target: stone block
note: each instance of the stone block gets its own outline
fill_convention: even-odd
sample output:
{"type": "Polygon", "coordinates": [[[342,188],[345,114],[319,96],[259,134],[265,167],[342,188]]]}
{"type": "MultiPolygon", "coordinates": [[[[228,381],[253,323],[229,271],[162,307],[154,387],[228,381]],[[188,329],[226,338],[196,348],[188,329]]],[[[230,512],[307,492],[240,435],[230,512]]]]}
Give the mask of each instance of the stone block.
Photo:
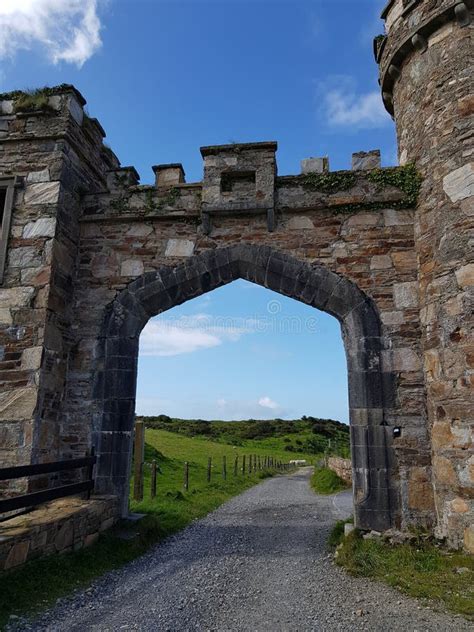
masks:
{"type": "Polygon", "coordinates": [[[329,157],[310,157],[312,158],[303,159],[301,162],[301,174],[316,173],[324,173],[329,171],[329,157]]]}
{"type": "Polygon", "coordinates": [[[10,550],[4,565],[4,570],[7,570],[23,564],[27,559],[30,547],[30,541],[22,541],[14,544],[10,550]]]}
{"type": "Polygon", "coordinates": [[[53,204],[57,203],[59,199],[60,186],[60,182],[47,182],[43,183],[38,183],[28,184],[26,187],[24,197],[24,203],[28,205],[53,204]]]}
{"type": "Polygon", "coordinates": [[[0,392],[0,420],[3,421],[29,420],[33,415],[36,406],[37,398],[37,390],[34,386],[17,388],[13,391],[0,392]]]}
{"type": "Polygon", "coordinates": [[[394,283],[393,288],[395,306],[399,309],[412,308],[417,307],[419,302],[418,293],[418,286],[417,282],[404,282],[402,283],[394,283]]]}
{"type": "Polygon", "coordinates": [[[435,455],[433,458],[433,470],[434,478],[437,484],[445,485],[449,487],[453,487],[457,485],[457,476],[451,460],[445,457],[435,455]]]}
{"type": "Polygon", "coordinates": [[[60,528],[55,538],[54,542],[55,550],[59,552],[72,546],[74,533],[74,528],[72,520],[67,520],[60,528]]]}
{"type": "Polygon", "coordinates": [[[88,547],[91,546],[97,542],[100,534],[97,531],[96,533],[90,534],[85,537],[84,542],[84,547],[88,547]]]}
{"type": "Polygon", "coordinates": [[[474,263],[471,263],[461,267],[460,269],[455,272],[457,282],[460,288],[464,289],[474,285],[474,263]]]}
{"type": "Polygon", "coordinates": [[[392,259],[390,255],[374,255],[371,259],[370,264],[370,268],[373,270],[389,269],[393,266],[392,259]]]}
{"type": "Polygon", "coordinates": [[[8,262],[8,266],[22,268],[39,266],[42,262],[41,253],[35,246],[21,246],[23,247],[13,248],[9,249],[8,262]]]}
{"type": "Polygon", "coordinates": [[[409,211],[393,209],[387,209],[383,211],[385,226],[392,226],[409,225],[413,224],[413,213],[409,211]]]}
{"type": "Polygon", "coordinates": [[[115,519],[114,516],[103,521],[100,526],[100,531],[105,531],[113,527],[114,523],[115,523],[115,519]]]}
{"type": "Polygon", "coordinates": [[[28,183],[35,183],[50,182],[50,177],[49,170],[48,168],[38,171],[34,171],[29,173],[26,179],[28,183]]]}
{"type": "Polygon", "coordinates": [[[443,178],[443,188],[446,194],[448,195],[452,202],[456,202],[474,196],[474,162],[471,162],[453,171],[443,178]]]}
{"type": "Polygon", "coordinates": [[[156,180],[156,187],[163,187],[177,185],[185,182],[185,173],[182,164],[178,163],[173,164],[169,164],[157,165],[152,167],[156,180]]]}
{"type": "Polygon", "coordinates": [[[166,257],[189,257],[193,255],[195,244],[194,242],[189,240],[183,239],[169,239],[166,247],[165,254],[166,257]]]}
{"type": "Polygon", "coordinates": [[[474,94],[470,94],[458,100],[458,110],[460,115],[464,117],[465,116],[469,116],[474,114],[474,94]]]}
{"type": "Polygon", "coordinates": [[[290,230],[296,230],[313,229],[314,225],[312,221],[309,217],[303,216],[293,216],[287,221],[286,227],[290,230]]]}
{"type": "Polygon", "coordinates": [[[131,259],[124,261],[121,265],[121,276],[130,276],[134,277],[139,276],[144,273],[144,265],[142,261],[138,259],[131,259]]]}
{"type": "Polygon", "coordinates": [[[29,223],[24,227],[22,235],[25,239],[33,238],[38,237],[54,237],[55,233],[56,225],[56,219],[51,217],[44,217],[29,223]]]}
{"type": "Polygon", "coordinates": [[[43,350],[42,346],[28,348],[23,350],[22,354],[21,363],[21,370],[36,370],[40,368],[41,364],[43,350]]]}
{"type": "Polygon", "coordinates": [[[469,510],[469,506],[465,500],[463,498],[457,497],[450,502],[450,506],[451,510],[455,513],[459,513],[463,514],[468,512],[469,510]]]}
{"type": "Polygon", "coordinates": [[[412,348],[398,348],[396,349],[386,350],[382,351],[383,364],[384,370],[391,370],[399,372],[406,372],[417,371],[421,369],[421,361],[417,353],[412,348]]]}
{"type": "Polygon", "coordinates": [[[84,116],[84,112],[82,107],[75,97],[74,95],[70,95],[68,103],[69,109],[71,116],[76,123],[81,126],[83,121],[84,116]]]}
{"type": "Polygon", "coordinates": [[[356,213],[347,219],[344,226],[351,227],[376,226],[379,222],[380,217],[378,213],[356,213]]]}
{"type": "Polygon", "coordinates": [[[30,305],[36,290],[31,287],[16,287],[14,288],[10,288],[0,289],[0,304],[3,309],[10,307],[27,307],[30,305]]]}
{"type": "Polygon", "coordinates": [[[380,150],[374,150],[367,152],[358,152],[352,154],[352,170],[366,170],[377,169],[381,167],[381,157],[380,150]]]}
{"type": "Polygon", "coordinates": [[[0,308],[0,325],[11,325],[13,321],[12,318],[12,314],[10,309],[6,308],[0,308]]]}
{"type": "Polygon", "coordinates": [[[464,546],[467,551],[474,554],[474,525],[471,525],[464,530],[464,546]]]}

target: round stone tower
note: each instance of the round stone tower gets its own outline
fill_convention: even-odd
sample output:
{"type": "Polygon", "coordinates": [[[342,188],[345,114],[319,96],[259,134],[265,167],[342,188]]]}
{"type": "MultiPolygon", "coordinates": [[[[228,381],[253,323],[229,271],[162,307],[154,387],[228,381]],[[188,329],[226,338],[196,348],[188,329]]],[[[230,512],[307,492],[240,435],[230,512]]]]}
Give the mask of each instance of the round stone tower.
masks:
{"type": "Polygon", "coordinates": [[[418,264],[420,313],[422,333],[427,410],[432,444],[432,478],[438,537],[445,537],[452,546],[474,550],[474,459],[473,446],[474,412],[473,390],[474,382],[474,296],[474,96],[473,55],[474,0],[390,0],[382,14],[387,35],[377,37],[374,42],[375,55],[380,67],[380,81],[385,107],[396,121],[400,164],[415,163],[423,179],[415,223],[415,236],[418,264]]]}

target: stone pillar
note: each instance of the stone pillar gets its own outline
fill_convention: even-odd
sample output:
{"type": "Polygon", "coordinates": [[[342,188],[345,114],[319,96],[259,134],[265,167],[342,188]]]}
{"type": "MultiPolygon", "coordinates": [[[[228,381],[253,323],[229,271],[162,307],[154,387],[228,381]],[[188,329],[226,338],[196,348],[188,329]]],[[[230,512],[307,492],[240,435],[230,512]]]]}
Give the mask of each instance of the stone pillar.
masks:
{"type": "Polygon", "coordinates": [[[185,183],[185,173],[181,163],[175,163],[173,164],[166,164],[156,165],[152,167],[154,173],[156,178],[156,187],[160,187],[173,186],[179,184],[185,183]]]}
{"type": "Polygon", "coordinates": [[[71,85],[55,88],[47,88],[33,95],[18,92],[0,95],[0,173],[15,178],[16,186],[11,212],[11,220],[7,237],[5,273],[0,288],[0,366],[2,373],[0,392],[0,466],[15,465],[54,460],[63,456],[83,455],[90,442],[85,438],[79,438],[78,428],[72,422],[69,415],[61,414],[67,370],[70,365],[70,354],[76,342],[71,328],[74,280],[78,244],[81,194],[85,190],[100,191],[106,188],[106,171],[119,165],[102,143],[104,132],[96,120],[86,116],[83,110],[85,100],[71,85]]]}
{"type": "MultiPolygon", "coordinates": [[[[474,148],[473,123],[474,105],[472,11],[474,4],[471,0],[459,3],[443,0],[434,3],[427,0],[409,4],[401,0],[392,0],[383,12],[387,34],[385,39],[377,38],[376,55],[380,64],[382,92],[385,105],[396,121],[400,164],[415,162],[423,180],[416,217],[415,234],[419,273],[419,296],[427,408],[432,444],[432,480],[437,521],[436,535],[447,538],[450,545],[474,551],[474,465],[472,428],[474,420],[473,385],[474,356],[473,352],[474,260],[472,238],[474,199],[474,148]]],[[[417,481],[409,481],[415,490],[417,481]]],[[[426,481],[426,472],[420,480],[426,481]]]]}

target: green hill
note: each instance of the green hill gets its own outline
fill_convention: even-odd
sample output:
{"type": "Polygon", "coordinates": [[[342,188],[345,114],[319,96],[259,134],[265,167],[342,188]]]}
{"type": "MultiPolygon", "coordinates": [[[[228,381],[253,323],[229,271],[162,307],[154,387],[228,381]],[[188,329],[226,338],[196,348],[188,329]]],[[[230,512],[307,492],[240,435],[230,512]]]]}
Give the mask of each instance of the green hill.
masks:
{"type": "Polygon", "coordinates": [[[278,453],[280,458],[295,458],[299,455],[313,456],[324,453],[336,454],[345,457],[349,457],[350,450],[349,427],[335,420],[310,417],[290,421],[278,419],[261,421],[257,420],[227,421],[186,420],[161,415],[154,417],[137,417],[137,420],[144,421],[146,428],[167,431],[189,437],[194,437],[255,451],[270,451],[278,453]]]}

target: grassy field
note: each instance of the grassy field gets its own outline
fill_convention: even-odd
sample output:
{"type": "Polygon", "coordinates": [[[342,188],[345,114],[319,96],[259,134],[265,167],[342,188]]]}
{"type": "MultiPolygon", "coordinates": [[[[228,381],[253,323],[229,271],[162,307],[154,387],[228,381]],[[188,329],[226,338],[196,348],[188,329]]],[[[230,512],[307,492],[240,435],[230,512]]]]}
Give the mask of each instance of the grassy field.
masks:
{"type": "MultiPolygon", "coordinates": [[[[146,430],[146,461],[150,462],[155,458],[161,471],[157,479],[157,498],[150,500],[150,467],[145,465],[144,501],[131,501],[131,510],[147,514],[145,518],[137,524],[128,528],[135,537],[128,541],[118,536],[118,529],[101,536],[99,542],[91,548],[73,553],[32,562],[17,570],[4,575],[0,579],[0,630],[5,625],[11,615],[20,615],[37,612],[51,604],[57,599],[77,589],[88,585],[91,581],[107,571],[119,567],[143,553],[152,545],[167,536],[181,529],[194,520],[205,515],[233,496],[256,484],[274,472],[240,473],[234,478],[233,469],[234,458],[238,454],[240,467],[243,455],[256,454],[287,462],[293,458],[315,459],[315,455],[286,453],[282,442],[278,442],[273,446],[271,438],[260,441],[247,440],[244,445],[235,448],[200,437],[192,438],[160,430],[146,430]],[[190,483],[188,493],[183,490],[184,461],[190,463],[190,483]],[[207,461],[210,456],[213,460],[212,477],[210,485],[206,480],[207,461]],[[222,476],[222,458],[225,454],[228,464],[228,473],[225,482],[222,476]]],[[[119,525],[122,532],[126,527],[119,525]]]]}
{"type": "Polygon", "coordinates": [[[344,522],[340,521],[334,528],[329,541],[332,547],[340,546],[337,552],[337,563],[353,575],[373,578],[383,582],[413,597],[429,601],[431,605],[438,606],[463,615],[470,620],[474,620],[474,557],[465,553],[448,551],[437,544],[422,537],[414,538],[413,542],[397,545],[391,545],[378,539],[363,539],[356,529],[348,537],[344,538],[344,522]]]}
{"type": "Polygon", "coordinates": [[[350,486],[333,471],[328,468],[322,467],[316,467],[311,480],[311,485],[316,493],[327,495],[336,493],[350,488],[350,486]]]}

